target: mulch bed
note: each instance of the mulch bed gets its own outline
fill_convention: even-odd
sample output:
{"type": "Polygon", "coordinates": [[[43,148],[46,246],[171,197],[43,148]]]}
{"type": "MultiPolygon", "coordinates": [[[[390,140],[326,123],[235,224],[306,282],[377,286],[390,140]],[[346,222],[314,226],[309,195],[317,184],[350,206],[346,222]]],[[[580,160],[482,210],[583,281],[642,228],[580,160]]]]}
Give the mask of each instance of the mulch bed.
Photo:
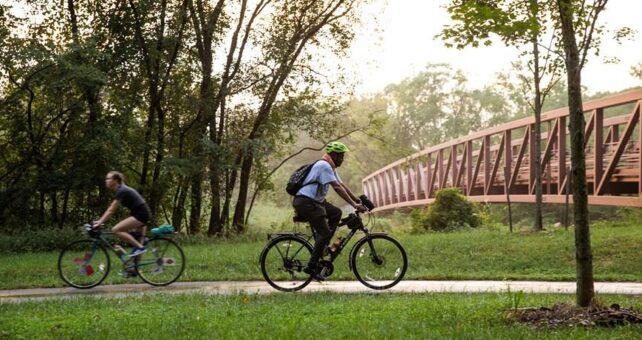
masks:
{"type": "Polygon", "coordinates": [[[536,328],[548,328],[564,326],[609,327],[630,324],[642,324],[642,311],[634,309],[621,308],[618,304],[614,304],[609,307],[599,306],[593,306],[586,308],[577,307],[573,305],[560,303],[555,305],[551,308],[546,307],[514,309],[507,311],[507,315],[510,320],[519,323],[527,324],[536,328]]]}

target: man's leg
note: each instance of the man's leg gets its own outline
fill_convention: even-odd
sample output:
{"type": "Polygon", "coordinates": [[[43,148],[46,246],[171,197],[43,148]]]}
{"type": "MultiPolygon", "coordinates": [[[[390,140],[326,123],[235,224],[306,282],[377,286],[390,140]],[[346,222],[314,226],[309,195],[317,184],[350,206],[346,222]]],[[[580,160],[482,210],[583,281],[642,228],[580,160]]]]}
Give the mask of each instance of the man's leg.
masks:
{"type": "Polygon", "coordinates": [[[298,215],[302,216],[308,219],[310,225],[315,233],[315,242],[311,257],[307,265],[304,269],[305,272],[311,275],[318,280],[323,280],[318,275],[318,262],[322,255],[323,251],[328,244],[332,235],[332,230],[329,229],[325,208],[324,210],[323,204],[313,201],[312,199],[298,197],[293,200],[293,206],[298,215]]]}
{"type": "Polygon", "coordinates": [[[132,216],[131,216],[121,221],[112,228],[112,232],[119,238],[125,242],[135,247],[139,248],[143,248],[143,245],[130,234],[127,232],[131,230],[146,225],[132,216]]]}
{"type": "Polygon", "coordinates": [[[311,257],[308,264],[309,267],[316,267],[319,260],[323,254],[323,250],[327,247],[330,240],[332,236],[333,232],[328,225],[326,218],[326,216],[318,216],[310,219],[310,223],[315,232],[317,237],[315,243],[312,253],[311,257]]]}
{"type": "Polygon", "coordinates": [[[326,211],[327,218],[329,227],[332,232],[332,236],[336,230],[337,227],[340,222],[342,214],[342,210],[337,207],[331,204],[327,201],[323,201],[325,202],[323,204],[326,211]]]}

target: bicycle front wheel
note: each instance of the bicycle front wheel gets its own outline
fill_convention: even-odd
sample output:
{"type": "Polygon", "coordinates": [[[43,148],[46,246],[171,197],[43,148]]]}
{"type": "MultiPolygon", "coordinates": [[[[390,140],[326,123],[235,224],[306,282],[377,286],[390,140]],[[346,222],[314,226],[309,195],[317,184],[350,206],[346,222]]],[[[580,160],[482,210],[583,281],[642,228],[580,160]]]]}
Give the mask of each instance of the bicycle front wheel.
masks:
{"type": "Polygon", "coordinates": [[[260,264],[262,273],[266,281],[274,288],[281,291],[291,292],[299,290],[308,285],[313,278],[302,270],[307,264],[311,256],[312,249],[309,243],[298,237],[287,235],[275,238],[268,243],[260,255],[260,264]]]}
{"type": "Polygon", "coordinates": [[[163,286],[168,285],[176,281],[183,273],[185,266],[185,260],[183,251],[179,245],[173,240],[165,238],[154,238],[145,243],[146,252],[136,257],[133,262],[138,273],[142,280],[149,284],[156,286],[163,286]]]}
{"type": "Polygon", "coordinates": [[[407,258],[406,253],[402,246],[394,239],[387,235],[379,234],[375,235],[369,235],[361,239],[355,244],[355,248],[351,255],[351,267],[356,277],[361,283],[370,288],[380,290],[391,288],[401,281],[404,276],[407,269],[407,258]]]}
{"type": "Polygon", "coordinates": [[[58,268],[59,274],[64,282],[73,287],[82,289],[86,289],[94,287],[100,284],[107,277],[110,267],[110,259],[105,248],[93,240],[80,240],[71,243],[64,248],[60,254],[58,260],[58,268]]]}

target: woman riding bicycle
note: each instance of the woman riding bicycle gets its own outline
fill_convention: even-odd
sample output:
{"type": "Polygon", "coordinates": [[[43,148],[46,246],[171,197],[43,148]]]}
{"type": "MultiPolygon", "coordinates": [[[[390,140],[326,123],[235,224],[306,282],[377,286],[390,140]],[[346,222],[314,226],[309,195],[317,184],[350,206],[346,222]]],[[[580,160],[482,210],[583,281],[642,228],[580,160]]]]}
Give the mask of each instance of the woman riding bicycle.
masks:
{"type": "Polygon", "coordinates": [[[319,281],[324,279],[319,274],[318,262],[334,233],[340,221],[342,213],[340,209],[326,201],[329,186],[332,186],[336,193],[355,209],[360,212],[364,212],[368,209],[363,206],[359,200],[340,179],[335,170],[343,164],[345,152],[349,151],[345,144],[338,142],[331,142],[325,146],[325,153],[320,161],[316,162],[305,179],[303,187],[297,192],[293,201],[293,207],[298,215],[308,220],[317,235],[313,251],[308,264],[303,271],[319,281]]]}
{"type": "Polygon", "coordinates": [[[112,229],[113,234],[125,242],[134,247],[129,256],[134,257],[144,253],[146,250],[143,244],[132,236],[129,231],[140,228],[142,228],[142,233],[144,236],[146,224],[151,221],[151,215],[150,208],[140,194],[134,189],[126,185],[124,175],[116,171],[110,171],[105,178],[105,186],[109,189],[115,192],[114,199],[102,216],[98,220],[93,223],[94,227],[99,227],[105,223],[118,209],[121,204],[130,210],[131,216],[124,219],[115,225],[112,229]]]}

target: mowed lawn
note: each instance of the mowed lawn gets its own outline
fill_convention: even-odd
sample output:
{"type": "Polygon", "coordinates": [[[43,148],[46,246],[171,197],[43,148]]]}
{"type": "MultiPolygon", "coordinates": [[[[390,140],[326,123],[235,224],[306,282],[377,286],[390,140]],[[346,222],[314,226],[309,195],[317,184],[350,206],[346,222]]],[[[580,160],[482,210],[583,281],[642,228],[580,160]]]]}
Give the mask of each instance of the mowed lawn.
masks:
{"type": "MultiPolygon", "coordinates": [[[[271,295],[245,295],[217,296],[198,294],[163,294],[100,298],[88,297],[12,303],[0,303],[0,337],[27,339],[55,338],[60,339],[116,339],[125,338],[148,339],[317,339],[321,338],[370,339],[432,339],[437,338],[462,339],[642,339],[642,325],[629,325],[610,328],[564,327],[552,329],[535,329],[529,326],[513,323],[505,317],[505,311],[513,307],[550,306],[558,302],[573,303],[573,297],[568,295],[476,294],[335,294],[331,293],[303,294],[276,293],[271,295]]],[[[617,303],[624,307],[642,308],[642,302],[639,298],[622,296],[599,296],[600,301],[606,304],[617,303]]]]}
{"type": "MultiPolygon", "coordinates": [[[[503,231],[481,229],[477,230],[446,233],[433,233],[417,235],[404,233],[394,235],[402,244],[408,253],[409,265],[405,279],[456,280],[474,279],[479,280],[575,280],[574,238],[573,231],[561,229],[537,233],[510,233],[503,231]]],[[[258,260],[265,241],[233,240],[217,241],[204,245],[184,245],[187,262],[186,270],[180,281],[221,280],[262,280],[258,260]]],[[[591,229],[595,280],[600,281],[642,281],[642,225],[617,226],[594,224],[591,229]]],[[[56,270],[58,252],[39,253],[0,254],[0,289],[39,287],[60,287],[64,285],[56,270]]],[[[348,269],[348,254],[346,250],[335,263],[334,280],[354,280],[354,275],[348,269]]],[[[139,279],[122,279],[117,274],[120,268],[117,258],[112,257],[112,272],[103,284],[115,284],[127,282],[140,282],[139,279]]],[[[346,233],[346,229],[341,229],[340,233],[346,233]]]]}

